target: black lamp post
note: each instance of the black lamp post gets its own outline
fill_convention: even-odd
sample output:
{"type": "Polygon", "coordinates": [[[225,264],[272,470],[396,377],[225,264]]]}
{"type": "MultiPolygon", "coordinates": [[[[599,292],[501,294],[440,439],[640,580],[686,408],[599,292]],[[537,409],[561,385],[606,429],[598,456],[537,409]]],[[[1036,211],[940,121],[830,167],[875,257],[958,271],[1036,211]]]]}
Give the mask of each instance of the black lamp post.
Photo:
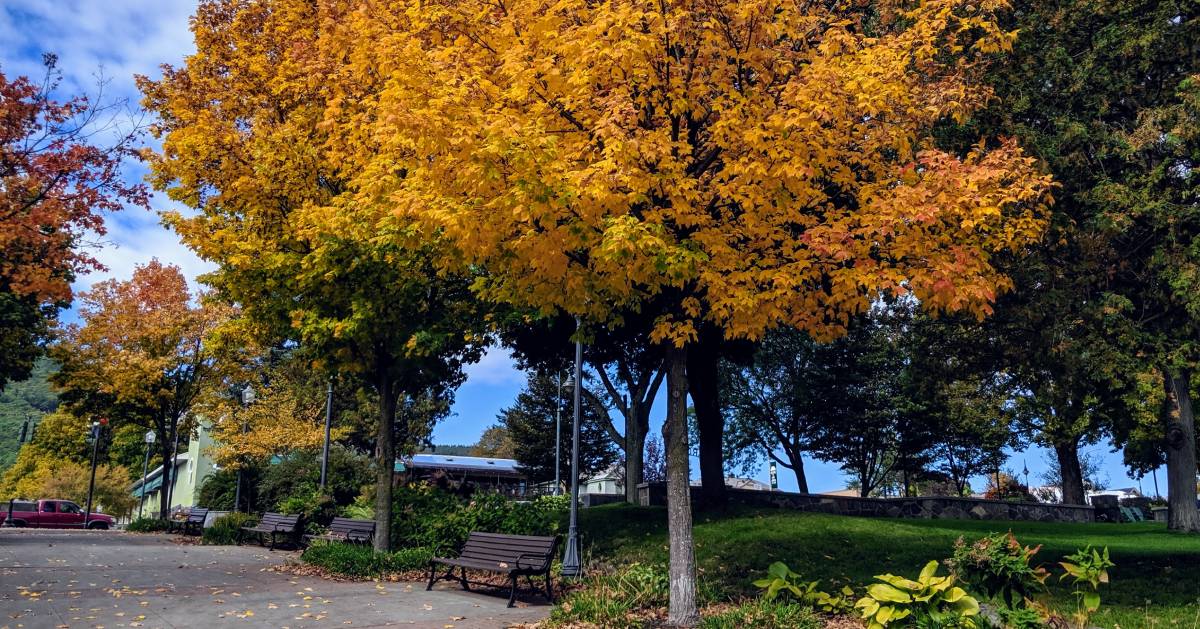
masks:
{"type": "Polygon", "coordinates": [[[561,371],[557,373],[558,381],[558,386],[556,390],[555,445],[555,466],[554,495],[561,495],[562,491],[561,486],[561,465],[560,461],[561,445],[561,420],[562,392],[563,384],[561,371]]]}
{"type": "Polygon", "coordinates": [[[320,487],[323,491],[326,486],[327,472],[330,444],[331,421],[333,398],[333,377],[331,376],[328,381],[327,388],[326,413],[324,427],[324,438],[322,454],[320,478],[320,487]]]}
{"type": "Polygon", "coordinates": [[[92,422],[91,429],[92,446],[91,468],[89,485],[83,527],[86,531],[90,523],[90,517],[93,499],[98,447],[102,427],[107,424],[107,418],[101,418],[92,422]]]}
{"type": "MultiPolygon", "coordinates": [[[[255,393],[252,387],[248,385],[241,391],[241,400],[244,407],[247,407],[255,401],[255,393]]],[[[240,511],[240,497],[242,482],[242,467],[244,466],[239,465],[235,493],[235,498],[234,511],[240,511]]],[[[242,433],[245,434],[247,425],[243,419],[242,428],[242,433]]]]}
{"type": "Polygon", "coordinates": [[[144,506],[146,489],[148,466],[148,461],[152,447],[156,439],[156,434],[153,430],[149,430],[145,433],[144,440],[146,444],[146,449],[144,458],[142,482],[141,483],[138,516],[140,518],[144,516],[144,506]]]}
{"type": "Polygon", "coordinates": [[[562,577],[577,578],[582,576],[578,537],[577,522],[578,508],[579,450],[581,415],[581,400],[582,384],[581,380],[582,362],[582,343],[577,339],[580,328],[580,319],[576,317],[576,333],[574,373],[573,378],[567,384],[573,385],[573,414],[571,464],[571,498],[568,536],[562,566],[562,577]]]}

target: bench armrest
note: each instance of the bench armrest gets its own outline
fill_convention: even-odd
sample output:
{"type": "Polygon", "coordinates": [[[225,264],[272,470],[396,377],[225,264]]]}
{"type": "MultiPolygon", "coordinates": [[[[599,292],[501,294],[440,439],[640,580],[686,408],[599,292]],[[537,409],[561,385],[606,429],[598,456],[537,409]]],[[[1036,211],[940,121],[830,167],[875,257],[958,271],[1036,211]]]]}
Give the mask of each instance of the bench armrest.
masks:
{"type": "Polygon", "coordinates": [[[539,553],[521,553],[516,560],[516,567],[519,569],[545,569],[550,560],[550,555],[539,553]],[[522,565],[522,560],[527,558],[534,558],[538,559],[540,563],[534,564],[522,565]]]}

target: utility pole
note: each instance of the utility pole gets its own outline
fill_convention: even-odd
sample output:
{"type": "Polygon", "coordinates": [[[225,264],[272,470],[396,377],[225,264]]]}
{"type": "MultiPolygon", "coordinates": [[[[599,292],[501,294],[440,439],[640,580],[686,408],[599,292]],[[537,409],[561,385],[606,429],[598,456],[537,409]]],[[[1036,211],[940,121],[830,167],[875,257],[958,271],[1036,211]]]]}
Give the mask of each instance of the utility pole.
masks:
{"type": "Polygon", "coordinates": [[[330,444],[331,418],[332,414],[333,394],[333,377],[331,376],[328,381],[327,390],[326,412],[324,428],[324,439],[321,466],[320,479],[320,486],[323,491],[326,486],[327,472],[330,444]]]}
{"type": "Polygon", "coordinates": [[[102,417],[98,420],[92,422],[91,429],[92,447],[91,468],[89,485],[84,518],[83,529],[87,531],[90,521],[90,516],[92,507],[97,463],[98,444],[100,437],[102,426],[106,425],[108,420],[102,417]]]}

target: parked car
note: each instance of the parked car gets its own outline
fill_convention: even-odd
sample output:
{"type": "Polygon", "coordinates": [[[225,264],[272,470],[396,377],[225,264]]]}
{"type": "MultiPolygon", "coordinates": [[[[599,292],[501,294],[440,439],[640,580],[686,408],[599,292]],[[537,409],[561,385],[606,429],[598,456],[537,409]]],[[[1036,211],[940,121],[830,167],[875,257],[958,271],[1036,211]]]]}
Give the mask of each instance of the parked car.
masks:
{"type": "MultiPolygon", "coordinates": [[[[42,528],[83,528],[85,519],[83,509],[73,501],[56,499],[42,499],[35,501],[14,500],[7,503],[0,503],[0,516],[4,517],[6,526],[42,528]]],[[[88,519],[88,529],[110,529],[115,521],[111,516],[100,513],[91,513],[88,519]]]]}

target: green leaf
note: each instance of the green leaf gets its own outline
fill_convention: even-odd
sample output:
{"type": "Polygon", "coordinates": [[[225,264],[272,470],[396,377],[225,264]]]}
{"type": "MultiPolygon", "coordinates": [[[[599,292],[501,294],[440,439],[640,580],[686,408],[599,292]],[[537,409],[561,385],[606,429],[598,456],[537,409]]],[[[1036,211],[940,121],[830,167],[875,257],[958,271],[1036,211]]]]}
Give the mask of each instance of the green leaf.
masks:
{"type": "Polygon", "coordinates": [[[788,577],[790,570],[784,563],[778,561],[771,564],[768,569],[769,576],[770,575],[780,579],[786,579],[788,577]]]}
{"type": "Polygon", "coordinates": [[[1100,595],[1096,592],[1087,592],[1083,594],[1083,603],[1088,612],[1094,612],[1100,607],[1100,595]]]}
{"type": "Polygon", "coordinates": [[[867,588],[868,594],[871,598],[882,601],[906,603],[913,601],[911,595],[895,587],[885,584],[873,584],[867,588]]]}
{"type": "Polygon", "coordinates": [[[923,583],[930,579],[936,574],[938,567],[938,561],[932,560],[924,566],[920,573],[918,580],[923,583]]]}

